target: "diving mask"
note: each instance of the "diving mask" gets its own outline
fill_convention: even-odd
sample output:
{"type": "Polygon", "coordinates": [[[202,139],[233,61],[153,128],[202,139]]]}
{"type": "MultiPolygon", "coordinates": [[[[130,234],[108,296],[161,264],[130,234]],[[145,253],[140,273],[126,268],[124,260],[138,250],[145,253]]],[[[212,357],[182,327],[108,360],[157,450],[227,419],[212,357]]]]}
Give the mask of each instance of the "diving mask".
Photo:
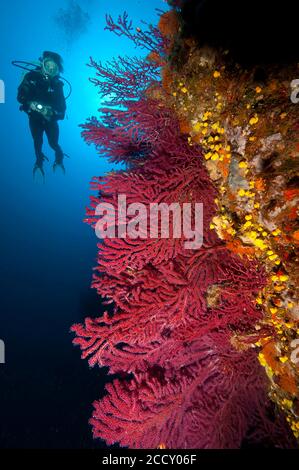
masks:
{"type": "Polygon", "coordinates": [[[49,58],[48,58],[44,60],[43,61],[42,66],[42,70],[44,74],[44,75],[48,76],[52,78],[56,77],[59,73],[59,68],[56,62],[49,58]]]}

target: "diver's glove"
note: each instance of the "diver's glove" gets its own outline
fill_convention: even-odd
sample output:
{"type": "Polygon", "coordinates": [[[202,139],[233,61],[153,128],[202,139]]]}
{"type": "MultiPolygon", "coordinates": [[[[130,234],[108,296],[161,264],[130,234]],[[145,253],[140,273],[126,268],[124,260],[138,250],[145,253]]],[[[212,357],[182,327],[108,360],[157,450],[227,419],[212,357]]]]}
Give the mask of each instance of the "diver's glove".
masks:
{"type": "Polygon", "coordinates": [[[52,108],[49,106],[44,106],[41,112],[41,113],[45,119],[49,120],[49,122],[52,118],[54,113],[53,112],[52,108]]]}

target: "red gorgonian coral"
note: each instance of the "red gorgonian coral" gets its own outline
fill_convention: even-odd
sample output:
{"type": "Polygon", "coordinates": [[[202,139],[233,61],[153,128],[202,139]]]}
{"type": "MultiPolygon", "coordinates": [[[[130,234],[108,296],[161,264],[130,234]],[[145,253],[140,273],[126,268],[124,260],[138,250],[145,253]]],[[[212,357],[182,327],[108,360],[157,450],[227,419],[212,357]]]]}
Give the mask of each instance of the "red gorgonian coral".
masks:
{"type": "MultiPolygon", "coordinates": [[[[146,59],[136,67],[127,60],[105,67],[92,62],[99,76],[95,82],[103,94],[112,93],[111,104],[119,106],[116,110],[110,107],[101,110],[104,116],[101,123],[94,117],[83,126],[83,136],[86,142],[95,144],[99,152],[114,162],[124,162],[128,169],[93,179],[92,186],[100,195],[91,199],[91,206],[87,212],[87,221],[94,227],[97,222],[96,207],[101,202],[111,203],[117,212],[118,195],[125,194],[129,204],[137,202],[148,206],[152,203],[203,203],[204,213],[203,246],[197,250],[186,250],[183,238],[136,239],[124,238],[105,239],[99,246],[98,263],[92,285],[107,303],[113,305],[113,311],[95,319],[87,318],[84,325],[76,325],[71,329],[77,334],[74,343],[80,346],[83,358],[88,358],[90,365],[108,366],[110,373],[120,376],[106,387],[107,393],[101,401],[95,403],[91,422],[94,434],[110,444],[116,443],[133,448],[157,448],[161,443],[169,448],[236,448],[248,443],[271,445],[286,445],[285,428],[281,418],[273,415],[267,396],[267,382],[251,345],[268,332],[262,328],[255,329],[262,312],[256,308],[254,299],[266,280],[261,266],[232,254],[209,226],[214,213],[216,192],[203,165],[201,147],[189,145],[186,136],[182,135],[175,115],[163,102],[147,96],[144,86],[132,86],[133,74],[136,84],[156,85],[159,64],[146,59]]],[[[108,17],[108,28],[120,34],[120,26],[130,35],[133,28],[125,16],[117,25],[108,17]]],[[[152,43],[162,55],[161,36],[152,26],[149,33],[155,38],[141,36],[147,46],[152,43]]]]}

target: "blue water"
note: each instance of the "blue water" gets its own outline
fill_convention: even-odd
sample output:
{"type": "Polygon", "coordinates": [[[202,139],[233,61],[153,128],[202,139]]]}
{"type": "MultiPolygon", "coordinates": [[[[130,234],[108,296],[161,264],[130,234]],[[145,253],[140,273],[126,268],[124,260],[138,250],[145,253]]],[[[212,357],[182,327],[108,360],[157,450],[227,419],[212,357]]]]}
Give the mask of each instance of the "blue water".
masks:
{"type": "Polygon", "coordinates": [[[155,8],[167,8],[163,0],[78,0],[77,2],[91,18],[87,31],[70,44],[53,19],[60,8],[67,8],[68,0],[39,1],[35,0],[1,2],[0,31],[0,78],[5,82],[5,104],[0,104],[1,276],[0,338],[5,342],[6,364],[0,366],[0,448],[12,447],[27,448],[85,448],[104,446],[104,442],[93,442],[88,420],[92,412],[91,402],[104,394],[105,371],[89,370],[87,362],[80,361],[80,351],[71,345],[70,325],[81,322],[86,315],[94,316],[102,310],[95,292],[90,289],[92,267],[96,265],[97,240],[91,228],[82,222],[90,194],[89,183],[93,175],[102,175],[113,167],[98,157],[94,147],[88,147],[81,138],[78,125],[97,112],[101,102],[95,88],[87,79],[95,73],[85,65],[90,57],[104,61],[118,55],[143,55],[127,39],[118,37],[104,30],[106,12],[115,16],[127,10],[137,27],[141,19],[156,22],[155,8]],[[65,161],[66,175],[51,172],[54,156],[45,139],[44,152],[51,162],[45,165],[46,183],[33,180],[32,171],[35,158],[26,115],[19,111],[15,93],[22,77],[22,71],[11,66],[11,60],[37,60],[44,50],[56,51],[64,57],[64,76],[72,82],[73,92],[68,102],[67,119],[60,124],[60,145],[71,158],[65,161]]]}

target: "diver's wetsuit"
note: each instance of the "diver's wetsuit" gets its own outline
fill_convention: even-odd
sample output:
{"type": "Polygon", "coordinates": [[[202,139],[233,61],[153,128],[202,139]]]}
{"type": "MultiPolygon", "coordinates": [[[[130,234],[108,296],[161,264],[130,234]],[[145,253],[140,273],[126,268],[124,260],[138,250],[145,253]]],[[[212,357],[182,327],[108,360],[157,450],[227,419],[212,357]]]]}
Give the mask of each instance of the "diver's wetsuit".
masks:
{"type": "Polygon", "coordinates": [[[24,78],[18,89],[18,94],[17,98],[21,105],[20,109],[24,111],[28,114],[30,128],[34,142],[37,166],[40,166],[45,158],[42,152],[43,138],[44,131],[47,136],[49,144],[55,152],[55,164],[62,165],[64,153],[59,145],[59,131],[58,120],[63,120],[65,116],[66,106],[63,90],[63,83],[58,77],[52,78],[46,78],[41,72],[39,68],[34,71],[27,73],[24,78]],[[44,106],[51,106],[53,114],[49,120],[44,117],[41,113],[30,109],[30,102],[36,102],[44,106]]]}

